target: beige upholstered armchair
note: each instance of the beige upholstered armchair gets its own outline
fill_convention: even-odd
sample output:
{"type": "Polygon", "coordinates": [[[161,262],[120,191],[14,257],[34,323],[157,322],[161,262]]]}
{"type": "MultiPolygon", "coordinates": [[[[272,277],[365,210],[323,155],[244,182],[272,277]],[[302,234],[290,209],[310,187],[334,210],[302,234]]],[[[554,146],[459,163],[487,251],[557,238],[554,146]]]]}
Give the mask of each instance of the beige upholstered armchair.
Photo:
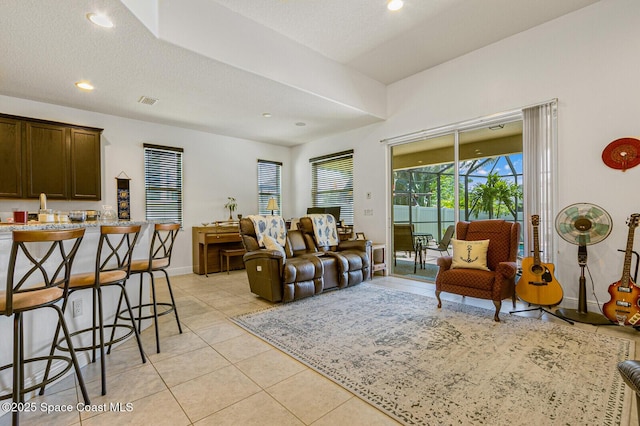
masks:
{"type": "Polygon", "coordinates": [[[516,300],[515,289],[516,261],[520,232],[520,223],[502,220],[482,220],[471,222],[457,222],[456,227],[456,236],[458,240],[472,241],[489,240],[486,256],[486,265],[489,270],[462,268],[452,268],[453,256],[464,257],[465,253],[456,252],[455,248],[452,256],[442,256],[437,259],[439,271],[436,277],[436,296],[438,300],[438,309],[443,305],[440,299],[440,292],[446,292],[484,299],[492,300],[496,308],[494,320],[499,321],[499,313],[503,299],[512,298],[514,308],[516,300]]]}

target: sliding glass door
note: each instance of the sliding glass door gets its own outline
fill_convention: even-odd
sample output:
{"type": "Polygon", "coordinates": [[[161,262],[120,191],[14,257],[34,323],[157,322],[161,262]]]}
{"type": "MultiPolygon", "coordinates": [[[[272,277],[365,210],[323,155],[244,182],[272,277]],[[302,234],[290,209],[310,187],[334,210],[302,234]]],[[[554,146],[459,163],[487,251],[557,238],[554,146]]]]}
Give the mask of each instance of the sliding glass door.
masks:
{"type": "Polygon", "coordinates": [[[391,147],[393,190],[392,215],[394,227],[398,224],[409,224],[413,232],[414,250],[394,246],[394,274],[411,275],[430,281],[436,277],[435,258],[444,252],[430,249],[441,243],[447,228],[459,220],[470,221],[491,218],[499,218],[523,222],[522,120],[518,116],[489,126],[483,125],[461,129],[452,129],[448,132],[391,147]]]}

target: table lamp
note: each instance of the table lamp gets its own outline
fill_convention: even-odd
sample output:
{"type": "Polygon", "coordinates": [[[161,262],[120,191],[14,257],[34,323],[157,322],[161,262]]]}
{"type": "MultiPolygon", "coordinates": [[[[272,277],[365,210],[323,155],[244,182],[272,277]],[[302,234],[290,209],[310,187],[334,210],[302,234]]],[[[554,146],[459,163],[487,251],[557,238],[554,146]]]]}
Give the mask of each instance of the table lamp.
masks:
{"type": "Polygon", "coordinates": [[[276,199],[274,198],[270,198],[268,204],[266,208],[267,210],[271,210],[271,215],[273,215],[273,211],[275,210],[279,210],[276,199]]]}

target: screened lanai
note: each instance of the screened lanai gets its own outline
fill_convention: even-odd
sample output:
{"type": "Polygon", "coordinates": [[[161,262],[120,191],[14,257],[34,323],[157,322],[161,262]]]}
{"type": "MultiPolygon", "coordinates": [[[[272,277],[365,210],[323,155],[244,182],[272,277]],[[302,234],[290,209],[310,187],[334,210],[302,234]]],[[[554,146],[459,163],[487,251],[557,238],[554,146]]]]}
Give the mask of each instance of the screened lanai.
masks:
{"type": "MultiPolygon", "coordinates": [[[[413,237],[424,245],[434,246],[441,241],[448,227],[455,224],[456,220],[471,221],[485,219],[503,219],[523,223],[523,178],[522,121],[515,121],[492,128],[476,129],[443,135],[419,141],[392,147],[392,196],[394,232],[403,225],[409,225],[413,233],[413,237]],[[455,189],[456,182],[458,186],[457,196],[455,189]],[[456,168],[455,157],[459,162],[456,168]]],[[[417,252],[398,247],[394,241],[394,264],[397,268],[396,273],[401,273],[402,265],[396,262],[395,253],[402,253],[397,259],[409,262],[417,256],[417,252]]],[[[425,257],[430,253],[425,251],[425,257]]],[[[410,263],[409,270],[413,269],[410,263]]]]}

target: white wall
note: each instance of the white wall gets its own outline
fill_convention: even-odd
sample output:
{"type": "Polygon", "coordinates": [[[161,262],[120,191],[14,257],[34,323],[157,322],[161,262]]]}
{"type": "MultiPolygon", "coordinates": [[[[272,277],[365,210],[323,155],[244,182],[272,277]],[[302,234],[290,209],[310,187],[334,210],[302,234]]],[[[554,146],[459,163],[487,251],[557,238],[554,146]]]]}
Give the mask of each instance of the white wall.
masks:
{"type": "MultiPolygon", "coordinates": [[[[50,200],[47,206],[56,210],[85,209],[101,209],[102,204],[116,205],[116,178],[122,171],[131,178],[131,212],[133,220],[144,220],[144,187],[143,142],[184,148],[184,230],[177,240],[171,267],[171,274],[183,274],[192,272],[191,231],[192,226],[201,226],[201,222],[209,222],[228,219],[229,213],[224,207],[228,196],[236,197],[239,206],[234,214],[257,214],[257,158],[283,162],[282,182],[283,202],[283,216],[290,215],[289,192],[290,149],[284,147],[129,119],[4,96],[0,96],[0,113],[64,122],[93,127],[103,128],[102,145],[102,173],[103,181],[102,202],[75,202],[50,200]]],[[[37,212],[38,200],[2,200],[0,204],[0,211],[10,211],[15,207],[37,212]]]]}
{"type": "MultiPolygon", "coordinates": [[[[602,303],[609,301],[608,285],[620,279],[624,255],[616,251],[626,247],[628,229],[624,222],[630,214],[640,211],[637,193],[640,167],[623,172],[606,168],[601,159],[601,152],[609,142],[622,137],[639,137],[640,104],[638,100],[640,60],[640,4],[637,0],[603,0],[588,7],[408,78],[389,86],[388,95],[389,119],[384,123],[317,141],[294,149],[292,179],[299,184],[295,188],[296,209],[309,202],[309,157],[351,148],[355,149],[355,226],[370,238],[381,241],[388,232],[388,184],[384,173],[388,163],[386,148],[379,141],[385,138],[476,118],[555,98],[559,100],[558,117],[559,209],[576,202],[595,203],[606,209],[615,221],[612,233],[605,241],[589,247],[589,264],[597,298],[602,303]],[[374,209],[374,216],[364,216],[364,209],[374,209]],[[363,194],[372,191],[372,200],[366,200],[363,194]]],[[[555,274],[565,293],[564,307],[575,308],[578,289],[577,247],[560,241],[555,274]]],[[[587,299],[595,300],[588,280],[587,299]]]]}

